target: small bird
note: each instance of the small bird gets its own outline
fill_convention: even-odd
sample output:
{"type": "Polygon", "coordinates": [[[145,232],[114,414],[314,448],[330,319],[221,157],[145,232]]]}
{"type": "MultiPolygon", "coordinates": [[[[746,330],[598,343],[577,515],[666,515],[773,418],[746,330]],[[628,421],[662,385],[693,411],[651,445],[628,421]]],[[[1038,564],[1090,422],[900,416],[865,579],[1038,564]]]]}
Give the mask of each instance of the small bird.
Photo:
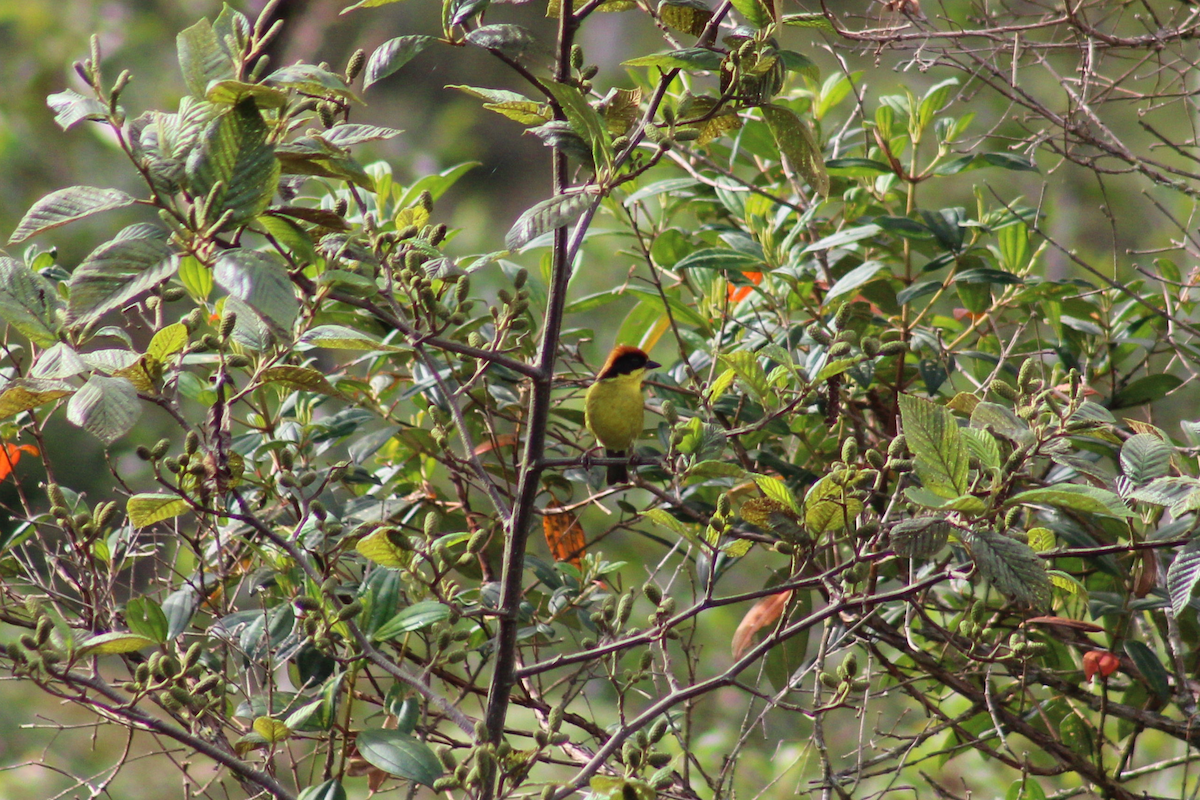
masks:
{"type": "MultiPolygon", "coordinates": [[[[585,395],[585,424],[605,449],[608,458],[623,458],[643,431],[644,405],[642,382],[646,372],[662,365],[649,359],[646,353],[634,346],[616,345],[585,395]]],[[[607,484],[614,485],[628,481],[627,465],[619,464],[607,466],[607,484]]]]}

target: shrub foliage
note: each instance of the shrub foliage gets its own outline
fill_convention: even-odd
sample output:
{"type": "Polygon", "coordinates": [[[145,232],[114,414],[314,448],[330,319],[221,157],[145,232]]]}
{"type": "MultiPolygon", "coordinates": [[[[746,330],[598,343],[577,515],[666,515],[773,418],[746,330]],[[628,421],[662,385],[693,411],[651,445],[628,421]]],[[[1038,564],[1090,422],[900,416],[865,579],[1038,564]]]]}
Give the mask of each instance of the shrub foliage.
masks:
{"type": "Polygon", "coordinates": [[[255,21],[230,8],[178,34],[186,95],[175,110],[129,113],[119,101],[130,76],[106,77],[98,47],[76,69],[87,89],[50,96],[61,127],[104,125],[144,184],[138,194],[80,185],[51,193],[27,211],[0,259],[0,314],[7,326],[0,408],[7,474],[42,456],[47,483],[19,491],[1,544],[6,673],[115,725],[207,758],[218,773],[193,792],[330,800],[369,787],[427,787],[454,797],[631,798],[804,794],[871,798],[907,787],[952,796],[973,784],[942,775],[962,762],[1025,799],[1082,785],[1107,798],[1130,798],[1185,777],[1195,741],[1196,600],[1199,423],[1183,422],[1180,436],[1149,422],[1148,403],[1183,394],[1198,358],[1190,278],[1164,257],[1155,282],[1100,268],[1047,236],[1044,215],[1013,186],[1037,186],[1040,159],[1130,174],[1186,203],[1197,175],[1152,112],[1179,99],[1196,14],[1165,10],[1153,33],[1089,3],[993,18],[924,20],[915,0],[887,4],[882,26],[750,0],[549,2],[558,36],[544,42],[485,1],[445,0],[442,30],[402,35],[346,66],[266,64],[274,4],[255,21]],[[352,121],[362,92],[432,47],[480,47],[510,67],[527,92],[455,86],[547,144],[554,191],[515,220],[498,252],[459,253],[437,204],[469,164],[400,184],[385,164],[360,161],[361,146],[400,131],[352,121]],[[608,487],[583,422],[582,393],[611,343],[637,344],[665,365],[650,379],[651,428],[636,451],[632,486],[608,487]],[[576,41],[602,11],[652,16],[668,47],[600,75],[576,41]],[[64,416],[114,455],[101,496],[58,483],[45,436],[64,416]],[[50,230],[119,207],[146,212],[74,265],[58,261],[50,230]],[[895,49],[939,79],[882,95],[846,64],[862,48],[895,49]],[[1018,72],[1054,68],[1066,53],[1087,62],[1087,78],[1054,84],[1078,101],[1063,117],[1018,72]],[[1143,109],[1170,153],[1139,149],[1101,115],[1117,94],[1143,109]],[[985,127],[966,105],[996,91],[1027,116],[985,127]],[[1161,66],[1152,92],[1119,57],[1161,66]],[[610,287],[584,296],[572,280],[601,270],[610,287]],[[139,423],[157,420],[173,433],[136,446],[139,423]],[[1079,278],[1048,278],[1049,255],[1073,263],[1079,278]],[[611,308],[627,309],[618,324],[594,330],[611,308]]]}

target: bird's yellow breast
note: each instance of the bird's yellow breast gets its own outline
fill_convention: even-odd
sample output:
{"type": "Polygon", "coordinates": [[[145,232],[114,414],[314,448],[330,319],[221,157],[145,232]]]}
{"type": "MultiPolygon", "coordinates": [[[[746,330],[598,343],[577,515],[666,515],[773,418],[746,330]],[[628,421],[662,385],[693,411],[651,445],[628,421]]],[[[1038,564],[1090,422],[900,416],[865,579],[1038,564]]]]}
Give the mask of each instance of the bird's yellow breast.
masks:
{"type": "Polygon", "coordinates": [[[646,370],[640,369],[633,372],[596,381],[587,391],[585,401],[585,420],[588,428],[605,448],[613,450],[627,450],[642,433],[644,421],[644,401],[642,389],[642,380],[646,370]]]}

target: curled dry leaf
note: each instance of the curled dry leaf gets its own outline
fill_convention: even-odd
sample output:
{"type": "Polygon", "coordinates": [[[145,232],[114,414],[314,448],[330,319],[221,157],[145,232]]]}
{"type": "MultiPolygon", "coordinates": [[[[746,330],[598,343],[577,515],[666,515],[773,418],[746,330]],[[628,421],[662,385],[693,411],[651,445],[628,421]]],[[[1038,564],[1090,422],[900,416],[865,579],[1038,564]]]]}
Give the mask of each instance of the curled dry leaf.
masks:
{"type": "Polygon", "coordinates": [[[564,561],[570,563],[577,568],[581,568],[581,557],[586,545],[586,539],[575,514],[568,511],[557,511],[548,508],[543,518],[543,529],[549,549],[555,561],[564,561]]]}
{"type": "Polygon", "coordinates": [[[792,596],[791,589],[761,598],[745,615],[735,632],[732,643],[732,654],[735,659],[739,659],[749,648],[755,633],[775,624],[779,619],[792,596]]]}

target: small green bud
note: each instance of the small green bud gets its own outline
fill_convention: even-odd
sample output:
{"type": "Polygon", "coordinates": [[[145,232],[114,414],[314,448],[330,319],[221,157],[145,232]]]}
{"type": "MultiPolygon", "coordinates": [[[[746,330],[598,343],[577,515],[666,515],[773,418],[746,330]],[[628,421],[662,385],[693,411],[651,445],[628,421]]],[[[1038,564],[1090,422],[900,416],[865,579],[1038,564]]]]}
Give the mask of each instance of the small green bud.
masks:
{"type": "Polygon", "coordinates": [[[447,224],[440,223],[432,227],[429,238],[430,245],[437,246],[445,240],[448,230],[447,224]]]}
{"type": "Polygon", "coordinates": [[[344,621],[352,618],[356,616],[362,611],[363,605],[360,600],[357,599],[345,605],[336,613],[336,621],[344,621]]]}
{"type": "Polygon", "coordinates": [[[833,359],[843,358],[849,355],[852,351],[852,346],[846,342],[837,342],[830,347],[829,352],[829,357],[833,359]]]}
{"type": "Polygon", "coordinates": [[[888,452],[888,456],[892,458],[897,458],[902,456],[907,450],[907,443],[904,434],[899,434],[889,443],[888,452]]]}
{"type": "Polygon", "coordinates": [[[902,355],[906,352],[908,348],[906,343],[902,341],[895,341],[884,344],[880,349],[879,355],[883,357],[889,357],[902,355]]]}
{"type": "Polygon", "coordinates": [[[295,608],[304,613],[311,613],[319,611],[323,605],[319,600],[307,595],[297,595],[292,601],[295,608]]]}
{"type": "Polygon", "coordinates": [[[875,337],[868,336],[863,338],[860,345],[863,352],[869,357],[873,358],[880,354],[882,345],[879,339],[875,337]]]}
{"type": "Polygon", "coordinates": [[[166,302],[175,302],[182,299],[187,293],[185,289],[181,287],[167,287],[162,290],[162,299],[166,302]]]}
{"type": "Polygon", "coordinates": [[[154,457],[149,447],[142,445],[138,445],[135,451],[138,458],[144,461],[150,461],[154,457]]]}
{"type": "Polygon", "coordinates": [[[249,367],[253,363],[251,358],[245,354],[235,353],[227,356],[225,360],[226,365],[230,368],[236,369],[249,367]]]}
{"type": "Polygon", "coordinates": [[[199,436],[194,430],[189,430],[185,436],[184,451],[189,455],[195,454],[197,452],[200,443],[199,436]]]}
{"type": "Polygon", "coordinates": [[[833,324],[836,330],[842,331],[848,323],[850,319],[852,308],[852,303],[846,302],[841,305],[834,316],[833,324]]]}
{"type": "Polygon", "coordinates": [[[236,325],[237,320],[237,316],[236,312],[230,309],[225,311],[220,321],[219,328],[219,335],[221,340],[227,340],[232,333],[236,325]]]}
{"type": "Polygon", "coordinates": [[[828,333],[815,322],[807,329],[808,336],[820,345],[831,345],[832,339],[828,333]]]}
{"type": "Polygon", "coordinates": [[[663,596],[662,591],[654,582],[648,582],[641,588],[647,599],[656,606],[660,604],[663,596]]]}
{"type": "Polygon", "coordinates": [[[858,442],[852,437],[846,439],[843,443],[841,450],[841,460],[847,464],[851,464],[857,459],[858,451],[858,442]]]}
{"type": "Polygon", "coordinates": [[[622,595],[616,609],[616,625],[621,626],[626,624],[631,614],[635,597],[632,591],[622,595]]]}
{"type": "Polygon", "coordinates": [[[353,83],[361,72],[366,62],[366,51],[360,48],[355,51],[350,58],[346,68],[345,74],[347,83],[353,83]]]}

